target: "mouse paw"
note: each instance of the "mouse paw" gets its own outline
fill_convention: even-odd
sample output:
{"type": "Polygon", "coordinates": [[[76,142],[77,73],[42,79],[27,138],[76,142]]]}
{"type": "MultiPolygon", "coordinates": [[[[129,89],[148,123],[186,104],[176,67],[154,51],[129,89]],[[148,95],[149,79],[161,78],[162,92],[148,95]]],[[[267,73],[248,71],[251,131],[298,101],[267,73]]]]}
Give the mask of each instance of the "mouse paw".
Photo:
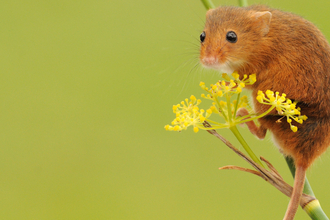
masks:
{"type": "MultiPolygon", "coordinates": [[[[251,133],[256,136],[260,139],[264,139],[264,138],[266,134],[267,129],[261,126],[259,127],[256,125],[254,121],[250,121],[240,124],[242,127],[245,123],[246,124],[251,133]]],[[[250,115],[249,114],[248,110],[244,108],[239,108],[236,114],[236,117],[242,117],[248,115],[250,115]]],[[[244,119],[248,119],[251,117],[248,117],[244,119]]]]}

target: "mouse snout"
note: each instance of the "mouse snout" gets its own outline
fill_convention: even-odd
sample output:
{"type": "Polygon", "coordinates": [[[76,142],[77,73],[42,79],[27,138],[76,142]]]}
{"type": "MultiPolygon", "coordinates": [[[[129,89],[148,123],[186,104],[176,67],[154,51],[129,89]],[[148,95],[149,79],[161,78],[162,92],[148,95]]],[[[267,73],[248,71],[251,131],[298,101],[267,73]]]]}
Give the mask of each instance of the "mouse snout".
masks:
{"type": "Polygon", "coordinates": [[[204,65],[211,66],[218,64],[218,58],[214,56],[210,56],[202,58],[202,60],[201,60],[204,65]]]}

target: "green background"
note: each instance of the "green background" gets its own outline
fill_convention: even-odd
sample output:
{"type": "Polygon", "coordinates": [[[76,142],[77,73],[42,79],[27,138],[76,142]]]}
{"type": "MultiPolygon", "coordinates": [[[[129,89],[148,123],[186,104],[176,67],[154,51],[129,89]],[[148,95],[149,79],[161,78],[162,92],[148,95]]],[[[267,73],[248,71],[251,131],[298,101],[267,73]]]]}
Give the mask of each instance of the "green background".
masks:
{"type": "MultiPolygon", "coordinates": [[[[249,167],[246,163],[214,137],[202,131],[195,134],[191,129],[180,133],[164,131],[164,125],[173,120],[172,106],[192,94],[198,95],[202,92],[198,85],[201,80],[209,84],[220,78],[217,73],[204,70],[198,62],[199,35],[203,29],[204,19],[206,10],[199,0],[131,1],[11,1],[5,0],[0,2],[0,183],[0,219],[203,219],[282,219],[289,199],[258,177],[236,171],[219,171],[218,167],[231,164],[249,167]]],[[[329,40],[330,34],[330,1],[281,1],[269,0],[259,2],[299,14],[316,23],[329,40]]],[[[310,182],[325,211],[330,215],[329,176],[330,159],[328,151],[313,166],[308,173],[310,182]]],[[[269,136],[263,141],[258,141],[244,128],[240,128],[255,152],[270,160],[288,182],[292,184],[292,178],[281,155],[272,144],[269,136]]],[[[222,134],[239,147],[232,134],[223,129],[222,134]]],[[[214,5],[237,5],[237,1],[218,1],[214,5]]],[[[300,209],[296,219],[308,219],[307,215],[300,209]]]]}

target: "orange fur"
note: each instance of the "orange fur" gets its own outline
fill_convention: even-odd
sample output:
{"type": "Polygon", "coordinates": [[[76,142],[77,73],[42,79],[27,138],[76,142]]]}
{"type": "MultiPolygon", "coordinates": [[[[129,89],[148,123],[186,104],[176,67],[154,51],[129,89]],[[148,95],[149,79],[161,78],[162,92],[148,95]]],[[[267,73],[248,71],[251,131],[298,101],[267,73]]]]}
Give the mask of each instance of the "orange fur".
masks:
{"type": "MultiPolygon", "coordinates": [[[[219,7],[208,12],[204,30],[206,39],[201,43],[200,56],[201,63],[205,66],[213,68],[217,65],[210,65],[210,60],[219,62],[219,68],[224,64],[231,69],[237,71],[241,76],[256,73],[258,82],[248,88],[252,90],[252,96],[256,98],[258,90],[264,91],[271,90],[287,94],[288,98],[298,101],[297,106],[301,108],[301,113],[309,118],[302,124],[294,123],[298,128],[297,132],[292,132],[288,123],[284,120],[280,123],[275,122],[282,117],[274,111],[259,120],[260,124],[259,131],[250,123],[249,128],[254,133],[263,135],[267,129],[271,131],[283,154],[293,158],[297,169],[302,169],[304,174],[314,161],[318,157],[327,149],[330,143],[330,47],[324,36],[316,26],[299,16],[260,5],[256,5],[245,8],[237,7],[219,7]],[[227,31],[234,31],[237,35],[237,43],[231,43],[226,40],[227,31]]],[[[269,106],[255,102],[255,112],[265,112],[269,106]]],[[[295,179],[301,179],[300,175],[295,179]]],[[[294,191],[300,193],[300,189],[294,191]]]]}

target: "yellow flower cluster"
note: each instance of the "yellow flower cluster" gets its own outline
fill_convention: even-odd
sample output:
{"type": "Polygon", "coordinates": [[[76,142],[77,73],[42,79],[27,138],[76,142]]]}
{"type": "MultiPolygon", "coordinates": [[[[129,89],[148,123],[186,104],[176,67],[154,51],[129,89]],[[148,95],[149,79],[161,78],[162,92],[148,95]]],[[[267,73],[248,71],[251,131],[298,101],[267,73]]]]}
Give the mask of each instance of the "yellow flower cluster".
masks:
{"type": "MultiPolygon", "coordinates": [[[[219,107],[218,108],[216,102],[213,102],[211,107],[210,108],[214,114],[215,113],[216,113],[225,118],[227,118],[228,114],[234,115],[236,110],[240,108],[247,108],[248,110],[252,110],[251,109],[248,103],[248,99],[247,96],[242,96],[239,100],[238,98],[238,103],[237,105],[237,100],[233,100],[228,106],[228,103],[224,101],[220,100],[218,104],[219,107]],[[229,106],[229,111],[228,109],[229,106]]],[[[205,98],[213,100],[211,99],[213,98],[205,98]]]]}
{"type": "Polygon", "coordinates": [[[193,126],[196,133],[201,129],[208,129],[203,126],[203,122],[207,119],[207,122],[213,127],[211,129],[228,128],[260,118],[268,114],[275,108],[280,116],[286,117],[292,131],[296,132],[298,128],[292,124],[292,120],[302,124],[308,117],[300,114],[300,108],[296,108],[296,102],[293,102],[289,99],[287,99],[285,94],[279,95],[279,93],[268,90],[264,94],[261,90],[258,93],[257,99],[260,103],[272,106],[266,111],[258,115],[252,113],[241,117],[236,117],[237,110],[240,108],[246,108],[250,113],[252,109],[248,104],[248,100],[246,96],[240,97],[243,88],[247,85],[253,85],[256,81],[256,74],[244,75],[240,80],[238,72],[232,73],[233,80],[226,74],[221,75],[224,80],[218,81],[215,85],[211,84],[210,88],[206,87],[204,82],[199,83],[203,90],[207,91],[208,95],[202,94],[202,97],[212,101],[212,104],[208,110],[199,109],[198,105],[202,102],[194,96],[190,96],[190,100],[187,99],[179,104],[173,106],[173,111],[176,115],[176,118],[172,121],[171,125],[166,125],[164,129],[171,131],[179,131],[186,130],[188,126],[193,126]],[[225,120],[225,123],[221,123],[217,121],[213,121],[209,119],[212,113],[221,117],[225,120]],[[236,94],[236,100],[232,101],[231,97],[236,94]]]}
{"type": "Polygon", "coordinates": [[[199,127],[201,127],[203,122],[212,114],[212,110],[210,109],[209,109],[205,112],[205,110],[201,109],[200,110],[198,106],[201,102],[201,100],[192,95],[190,98],[190,101],[186,99],[179,104],[173,106],[173,111],[176,115],[176,118],[172,121],[171,125],[167,125],[166,124],[165,129],[169,131],[179,131],[186,130],[188,126],[193,126],[194,128],[194,132],[198,132],[199,131],[199,127]]]}
{"type": "MultiPolygon", "coordinates": [[[[248,76],[246,74],[244,75],[242,80],[239,79],[239,74],[236,72],[235,72],[231,75],[234,77],[235,81],[240,82],[242,82],[247,85],[251,85],[255,83],[256,81],[256,74],[252,74],[248,76]]],[[[226,74],[221,75],[223,76],[223,78],[227,76],[224,76],[228,74],[226,74]]]]}
{"type": "Polygon", "coordinates": [[[297,122],[301,124],[303,123],[303,121],[307,120],[307,116],[305,115],[301,115],[300,108],[296,108],[296,102],[292,102],[291,100],[286,98],[286,94],[279,95],[279,92],[275,92],[268,90],[264,93],[262,91],[258,91],[258,94],[256,98],[260,103],[273,106],[275,107],[279,115],[284,115],[282,116],[287,117],[287,121],[290,125],[291,130],[295,133],[298,129],[297,126],[292,125],[292,119],[297,122]]]}
{"type": "Polygon", "coordinates": [[[209,93],[206,97],[204,93],[201,97],[209,99],[213,99],[217,97],[221,97],[225,94],[226,94],[230,93],[231,95],[241,93],[243,88],[247,85],[251,85],[256,82],[256,75],[254,74],[248,75],[250,76],[244,75],[242,80],[239,79],[239,74],[235,71],[232,75],[234,78],[234,80],[230,78],[227,74],[222,74],[223,79],[225,80],[218,81],[215,85],[211,84],[210,88],[206,87],[204,82],[201,82],[200,85],[201,88],[209,93]]]}

